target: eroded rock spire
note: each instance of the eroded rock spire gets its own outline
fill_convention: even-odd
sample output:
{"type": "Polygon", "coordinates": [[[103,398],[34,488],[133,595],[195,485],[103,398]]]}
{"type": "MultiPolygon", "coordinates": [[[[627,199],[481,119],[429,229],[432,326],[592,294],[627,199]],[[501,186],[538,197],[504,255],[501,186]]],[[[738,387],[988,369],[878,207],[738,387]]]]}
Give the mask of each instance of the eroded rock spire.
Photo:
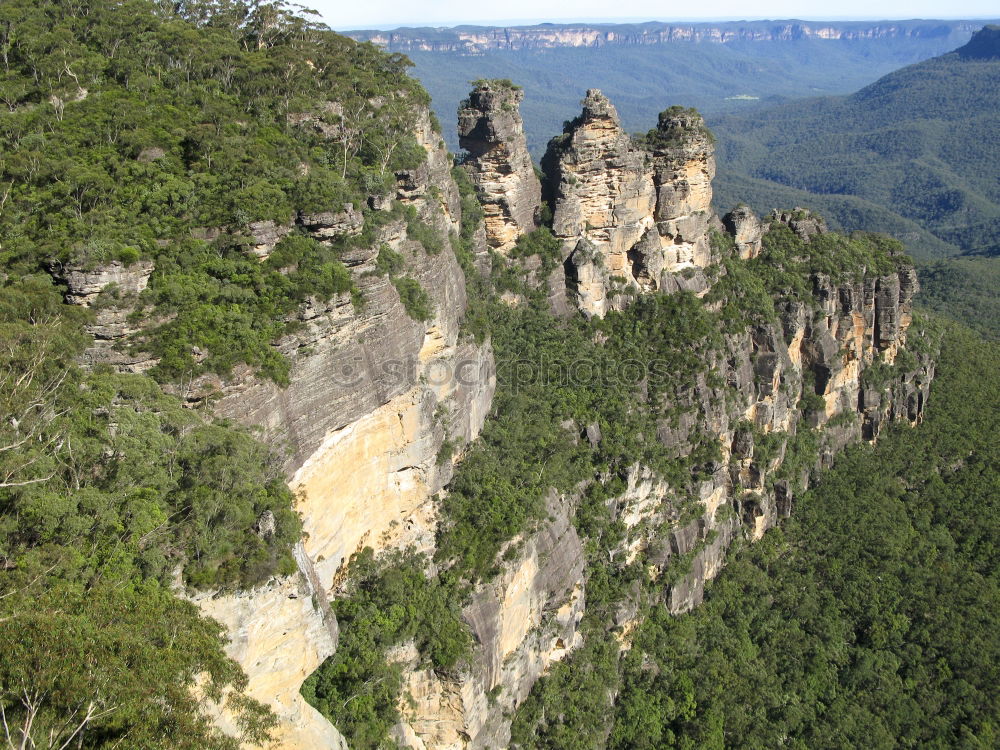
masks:
{"type": "Polygon", "coordinates": [[[537,228],[541,198],[541,188],[528,152],[519,106],[523,98],[523,90],[506,80],[479,81],[459,111],[459,134],[461,147],[468,152],[465,164],[476,186],[479,199],[484,209],[487,240],[490,247],[501,253],[507,253],[515,244],[518,237],[537,228]]]}
{"type": "Polygon", "coordinates": [[[683,287],[702,292],[705,286],[697,271],[712,262],[708,231],[715,164],[713,141],[697,111],[674,107],[660,114],[658,126],[642,137],[631,137],[623,130],[615,107],[598,89],[588,90],[580,116],[568,124],[564,133],[551,141],[542,164],[550,181],[549,199],[553,210],[553,233],[564,241],[568,290],[585,316],[602,316],[612,309],[621,309],[636,292],[673,291],[683,287]],[[679,275],[691,267],[697,270],[679,275]]]}

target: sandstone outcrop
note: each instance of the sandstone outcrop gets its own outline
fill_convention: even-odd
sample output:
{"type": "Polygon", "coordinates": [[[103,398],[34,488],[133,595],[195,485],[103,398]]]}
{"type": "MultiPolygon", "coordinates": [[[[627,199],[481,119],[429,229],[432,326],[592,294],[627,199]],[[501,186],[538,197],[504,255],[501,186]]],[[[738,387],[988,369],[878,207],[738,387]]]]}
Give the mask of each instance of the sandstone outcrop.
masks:
{"type": "Polygon", "coordinates": [[[553,233],[564,242],[566,284],[569,295],[585,315],[603,317],[609,310],[622,309],[636,293],[671,290],[683,287],[703,292],[708,284],[698,272],[712,261],[708,236],[712,180],[715,171],[714,146],[699,114],[675,107],[661,114],[657,128],[640,140],[625,134],[613,104],[597,89],[588,90],[580,117],[569,123],[564,133],[551,141],[542,163],[549,183],[548,197],[553,213],[553,233]]]}
{"type": "MultiPolygon", "coordinates": [[[[335,617],[331,622],[316,602],[320,595],[303,572],[289,578],[271,582],[255,590],[222,596],[200,595],[193,598],[204,613],[220,622],[229,632],[230,641],[226,649],[227,654],[241,664],[249,679],[247,689],[248,695],[271,706],[280,722],[272,735],[275,748],[320,748],[332,750],[347,750],[347,744],[336,729],[298,693],[302,683],[336,648],[335,617]]],[[[220,711],[215,718],[220,727],[234,736],[239,732],[227,711],[220,711]]]]}
{"type": "Polygon", "coordinates": [[[721,219],[725,227],[733,237],[740,259],[750,259],[758,256],[762,248],[762,239],[765,227],[757,216],[748,206],[741,204],[721,219]]]}
{"type": "MultiPolygon", "coordinates": [[[[382,225],[373,244],[351,250],[342,257],[366,302],[359,310],[348,294],[307,303],[297,312],[298,330],[275,343],[292,364],[289,384],[284,389],[242,367],[225,380],[207,375],[190,384],[185,397],[198,402],[210,396],[214,413],[256,428],[263,439],[286,452],[286,470],[303,519],[304,538],[298,555],[300,574],[262,589],[227,597],[198,599],[203,611],[225,623],[233,640],[230,651],[251,676],[250,692],[274,707],[281,721],[276,734],[283,749],[341,748],[339,733],[297,695],[303,679],[334,651],[336,620],[322,628],[324,606],[344,562],[364,545],[378,550],[412,544],[425,548],[433,544],[435,525],[432,497],[451,478],[452,462],[438,460],[445,439],[462,446],[475,438],[490,408],[495,379],[491,348],[461,337],[460,326],[466,303],[464,276],[447,242],[460,221],[460,200],[450,172],[452,163],[425,109],[418,120],[417,136],[428,157],[418,168],[397,174],[396,201],[415,210],[419,219],[434,230],[445,250],[433,253],[409,236],[405,217],[382,225]],[[424,323],[409,317],[389,277],[377,273],[376,258],[383,243],[403,256],[407,275],[418,282],[433,302],[433,317],[424,323]],[[309,583],[314,595],[299,593],[309,583]]],[[[321,241],[359,229],[354,208],[338,213],[300,217],[300,225],[321,241]]]]}
{"type": "MultiPolygon", "coordinates": [[[[930,356],[907,354],[904,370],[897,361],[907,339],[916,280],[912,267],[903,265],[898,272],[880,276],[869,273],[837,283],[818,271],[811,276],[812,295],[801,301],[786,301],[778,322],[754,325],[746,333],[727,335],[724,351],[717,353],[708,367],[714,376],[699,375],[687,391],[679,419],[661,422],[659,439],[679,456],[686,455],[706,440],[718,440],[723,453],[711,476],[680,488],[667,486],[638,464],[628,473],[626,490],[611,501],[615,515],[630,531],[619,552],[630,560],[643,554],[655,571],[668,571],[673,560],[683,560],[682,575],[673,574],[661,591],[661,600],[673,612],[684,612],[702,601],[704,583],[720,570],[729,544],[739,534],[756,540],[791,511],[795,496],[806,488],[815,471],[829,466],[835,454],[851,441],[876,439],[884,426],[897,418],[915,423],[921,418],[935,370],[930,356]],[[820,445],[817,464],[789,470],[784,466],[796,434],[818,428],[820,445]],[[897,372],[882,383],[869,376],[895,363],[897,372]],[[701,506],[694,519],[690,520],[692,499],[701,506]]],[[[738,240],[745,227],[754,227],[747,240],[757,242],[757,218],[746,214],[737,221],[727,220],[739,255],[747,252],[738,240]]],[[[634,608],[625,607],[617,625],[627,631],[634,608]]]]}
{"type": "Polygon", "coordinates": [[[450,677],[419,667],[415,652],[407,653],[400,660],[407,663],[405,692],[413,699],[402,706],[403,720],[393,733],[402,747],[450,749],[507,747],[510,736],[510,717],[527,696],[536,680],[553,664],[580,644],[579,624],[585,610],[583,545],[571,521],[572,499],[553,494],[548,499],[548,521],[526,539],[512,540],[511,545],[522,544],[519,554],[503,565],[499,576],[477,588],[463,611],[463,619],[469,624],[476,645],[470,662],[460,675],[450,677]]]}
{"type": "Polygon", "coordinates": [[[145,290],[154,268],[153,261],[139,260],[128,264],[118,260],[91,265],[68,265],[52,271],[66,286],[65,302],[91,309],[94,313],[94,320],[86,326],[87,332],[94,336],[94,342],[82,353],[81,362],[87,366],[107,363],[123,372],[141,373],[155,366],[157,360],[147,353],[131,351],[127,341],[140,328],[127,320],[138,302],[138,295],[145,290]]]}
{"type": "Polygon", "coordinates": [[[459,143],[469,153],[464,163],[477,188],[477,194],[484,211],[486,238],[489,246],[501,254],[509,253],[519,236],[536,228],[541,200],[541,188],[528,152],[519,107],[524,92],[504,81],[486,81],[470,91],[469,98],[459,110],[459,143]]]}

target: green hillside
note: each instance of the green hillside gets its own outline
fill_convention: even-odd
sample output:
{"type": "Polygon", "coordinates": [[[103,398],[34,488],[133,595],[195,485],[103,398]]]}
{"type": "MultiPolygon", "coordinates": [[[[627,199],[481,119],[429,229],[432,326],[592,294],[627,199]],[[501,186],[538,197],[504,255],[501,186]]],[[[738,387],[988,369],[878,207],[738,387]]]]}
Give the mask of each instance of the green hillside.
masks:
{"type": "MultiPolygon", "coordinates": [[[[926,257],[953,251],[987,251],[997,243],[993,231],[1000,220],[1000,173],[989,165],[1000,164],[1000,57],[987,56],[983,47],[997,46],[999,27],[988,27],[976,38],[974,55],[959,51],[906,67],[847,97],[803,100],[757,111],[750,116],[717,118],[712,124],[719,138],[720,184],[716,202],[722,208],[739,198],[762,210],[770,207],[769,184],[799,189],[823,197],[810,201],[847,229],[885,228],[885,210],[922,226],[940,242],[920,237],[911,242],[911,250],[926,257]],[[754,184],[734,178],[737,174],[766,182],[754,184]],[[865,203],[842,201],[848,195],[865,203]]],[[[897,219],[895,232],[907,231],[897,219]]]]}
{"type": "Polygon", "coordinates": [[[1000,428],[1000,350],[957,327],[948,327],[925,422],[916,428],[897,426],[875,446],[861,445],[848,450],[814,488],[797,500],[792,518],[760,541],[733,554],[717,580],[708,585],[704,605],[676,618],[657,607],[638,629],[628,654],[619,662],[615,647],[595,639],[558,665],[541,680],[517,714],[513,734],[518,747],[563,750],[587,748],[796,748],[816,750],[923,748],[997,748],[1000,701],[997,678],[1000,595],[997,538],[998,432],[1000,428]]]}
{"type": "MultiPolygon", "coordinates": [[[[246,694],[247,676],[223,651],[226,630],[176,594],[179,587],[233,591],[296,571],[292,548],[302,534],[279,456],[243,429],[218,421],[161,390],[160,383],[245,363],[280,382],[288,366],[270,345],[306,295],[327,298],[351,284],[335,250],[298,235],[282,242],[269,264],[247,254],[248,223],[265,218],[286,221],[297,211],[331,207],[390,189],[392,169],[423,158],[407,120],[427,95],[404,72],[406,61],[324,30],[280,3],[15,0],[0,3],[0,342],[0,706],[5,747],[236,750],[242,743],[218,730],[200,698],[228,706],[245,741],[260,744],[275,721],[272,711],[246,694]],[[153,259],[157,267],[139,304],[147,345],[162,358],[148,376],[81,367],[76,359],[92,339],[84,332],[95,313],[69,304],[50,272],[70,264],[87,269],[112,262],[126,265],[153,259]],[[355,108],[366,148],[338,148],[288,116],[322,107],[327,96],[355,108]],[[403,103],[374,113],[370,102],[380,95],[403,103]],[[395,138],[395,159],[386,164],[375,152],[395,138]],[[213,241],[198,238],[206,226],[223,229],[213,241]],[[254,530],[266,518],[274,519],[268,532],[254,530]]],[[[112,306],[119,292],[111,283],[100,302],[112,306]]]]}

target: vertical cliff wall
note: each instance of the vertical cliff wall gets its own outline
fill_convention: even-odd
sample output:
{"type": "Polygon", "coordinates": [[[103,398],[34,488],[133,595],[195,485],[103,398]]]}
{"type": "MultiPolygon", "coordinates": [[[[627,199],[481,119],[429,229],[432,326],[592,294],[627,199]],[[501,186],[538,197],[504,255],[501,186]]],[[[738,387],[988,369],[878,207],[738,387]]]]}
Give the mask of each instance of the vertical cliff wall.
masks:
{"type": "MultiPolygon", "coordinates": [[[[439,249],[427,247],[411,235],[412,216],[397,212],[381,222],[372,242],[351,249],[343,258],[364,302],[359,307],[346,292],[327,301],[312,300],[297,312],[294,331],[275,344],[292,363],[288,385],[281,387],[242,368],[226,379],[206,375],[187,386],[184,395],[195,403],[209,397],[214,413],[258,429],[262,437],[287,455],[286,468],[303,522],[303,542],[298,553],[300,574],[257,590],[220,597],[198,597],[202,610],[227,626],[232,640],[228,651],[250,675],[249,693],[274,707],[281,721],[276,734],[281,748],[311,750],[343,746],[338,732],[298,695],[302,682],[336,647],[336,622],[326,601],[349,556],[366,545],[376,550],[411,544],[426,548],[433,544],[435,516],[430,499],[451,478],[452,460],[438,456],[445,441],[459,448],[475,438],[489,410],[495,379],[492,351],[460,333],[466,300],[464,277],[448,242],[460,226],[460,202],[450,173],[451,161],[425,109],[419,115],[417,135],[427,159],[416,169],[396,174],[396,189],[389,201],[371,199],[384,212],[398,206],[410,210],[435,236],[439,249]],[[378,270],[378,253],[385,246],[401,256],[406,272],[428,295],[434,312],[426,322],[410,317],[390,276],[378,270]]],[[[351,211],[300,216],[296,223],[322,242],[362,230],[361,212],[351,211]]],[[[265,255],[281,227],[258,227],[255,244],[265,255]]]]}

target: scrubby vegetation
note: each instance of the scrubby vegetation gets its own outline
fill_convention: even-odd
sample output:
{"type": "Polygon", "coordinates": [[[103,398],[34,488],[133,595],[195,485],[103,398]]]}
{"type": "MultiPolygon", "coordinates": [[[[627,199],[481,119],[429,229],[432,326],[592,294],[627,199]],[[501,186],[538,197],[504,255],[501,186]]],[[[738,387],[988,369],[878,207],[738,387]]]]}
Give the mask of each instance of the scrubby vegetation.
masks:
{"type": "MultiPolygon", "coordinates": [[[[278,3],[202,2],[168,5],[142,0],[124,5],[113,0],[88,3],[84,13],[64,3],[47,0],[36,3],[5,3],[0,11],[0,44],[3,50],[2,96],[7,108],[0,117],[0,228],[5,236],[0,258],[15,274],[68,265],[90,266],[111,260],[156,259],[156,268],[143,301],[150,322],[143,345],[163,359],[153,376],[170,381],[208,371],[224,373],[238,361],[282,383],[288,367],[269,345],[283,330],[287,316],[305,296],[326,297],[352,289],[335,250],[301,238],[285,239],[280,258],[261,265],[248,251],[256,222],[290,223],[300,212],[337,211],[349,204],[361,210],[370,194],[387,194],[394,170],[417,166],[425,155],[411,134],[418,106],[428,103],[426,92],[404,73],[409,61],[331,33],[278,3]],[[197,361],[191,353],[195,346],[209,355],[197,361]]],[[[424,228],[414,217],[408,217],[413,232],[424,228]]]]}
{"type": "Polygon", "coordinates": [[[658,126],[646,132],[633,135],[633,140],[638,147],[653,151],[674,149],[685,145],[693,139],[706,139],[710,144],[715,144],[715,135],[705,126],[701,115],[697,109],[675,105],[659,113],[658,126]]]}
{"type": "Polygon", "coordinates": [[[333,722],[353,747],[381,747],[385,745],[388,730],[398,719],[397,705],[402,685],[400,663],[386,661],[388,649],[412,643],[421,658],[436,669],[449,670],[470,651],[471,640],[467,627],[458,619],[459,603],[454,593],[436,578],[425,577],[426,558],[412,553],[398,552],[384,556],[376,561],[369,547],[350,561],[351,576],[347,591],[333,602],[342,633],[336,654],[308,678],[301,690],[305,698],[333,722]]]}
{"type": "Polygon", "coordinates": [[[219,735],[199,709],[192,691],[196,674],[210,673],[204,694],[218,698],[226,684],[236,688],[231,705],[244,715],[251,736],[259,737],[269,724],[269,711],[238,693],[247,682],[237,665],[222,655],[220,627],[199,617],[197,609],[170,592],[176,570],[192,587],[248,586],[295,568],[288,550],[300,533],[278,460],[246,433],[225,425],[208,423],[146,377],[80,370],[73,360],[84,344],[79,315],[64,305],[48,278],[27,277],[0,287],[0,333],[5,351],[0,380],[0,616],[0,701],[13,737],[56,738],[80,747],[110,747],[127,740],[149,748],[235,748],[235,742],[219,735]],[[265,514],[275,519],[270,535],[257,535],[254,525],[265,514]]]}
{"type": "MultiPolygon", "coordinates": [[[[328,246],[293,230],[281,237],[265,261],[249,253],[256,222],[288,224],[301,212],[363,209],[368,196],[388,193],[393,170],[417,166],[424,155],[408,132],[425,93],[403,74],[407,61],[333,34],[278,3],[116,1],[69,3],[46,1],[0,3],[0,233],[0,340],[0,703],[3,743],[12,747],[235,749],[243,741],[262,744],[275,720],[269,709],[246,696],[247,677],[222,651],[224,631],[176,593],[184,588],[238,590],[296,570],[290,548],[301,536],[280,458],[245,431],[186,406],[159,385],[244,363],[281,384],[288,367],[271,345],[301,301],[357,292],[339,255],[350,242],[371,244],[378,225],[405,217],[418,234],[424,226],[396,208],[368,216],[360,235],[328,246]],[[160,359],[150,377],[77,366],[93,312],[65,304],[53,277],[114,262],[126,265],[155,260],[155,271],[132,319],[144,337],[133,342],[160,359]],[[242,738],[222,735],[203,708],[204,698],[228,705],[242,738]]],[[[99,297],[97,307],[123,302],[112,287],[99,297]]],[[[409,288],[417,313],[425,299],[409,288]]]]}

